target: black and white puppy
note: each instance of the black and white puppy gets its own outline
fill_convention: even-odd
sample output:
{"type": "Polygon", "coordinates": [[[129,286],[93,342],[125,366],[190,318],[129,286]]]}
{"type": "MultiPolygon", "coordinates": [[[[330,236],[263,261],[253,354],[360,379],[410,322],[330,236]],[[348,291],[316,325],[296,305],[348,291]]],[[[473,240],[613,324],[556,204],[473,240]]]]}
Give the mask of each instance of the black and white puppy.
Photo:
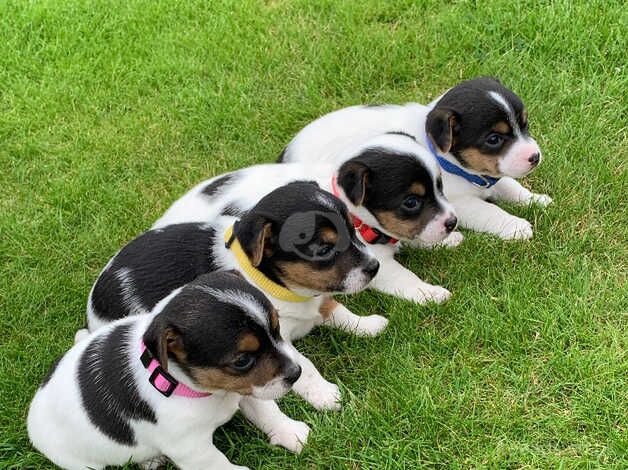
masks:
{"type": "Polygon", "coordinates": [[[281,336],[277,312],[265,296],[235,272],[221,272],[201,276],[169,296],[149,314],[124,318],[111,323],[76,344],[53,366],[34,397],[28,415],[28,434],[34,446],[59,467],[74,470],[101,469],[111,465],[123,465],[129,462],[141,463],[166,456],[183,470],[218,469],[244,469],[231,463],[212,443],[213,432],[232,417],[240,407],[248,415],[256,415],[261,410],[265,417],[274,416],[278,421],[269,424],[279,433],[284,426],[293,427],[293,422],[280,412],[273,401],[286,393],[302,372],[281,336]]]}
{"type": "MultiPolygon", "coordinates": [[[[552,201],[549,196],[530,192],[515,180],[533,171],[541,161],[541,152],[536,142],[529,134],[527,113],[520,98],[494,78],[477,78],[459,84],[427,106],[411,103],[405,105],[355,106],[330,113],[312,122],[299,132],[287,146],[279,160],[286,162],[330,162],[341,163],[346,157],[346,149],[375,136],[389,132],[403,132],[413,136],[436,157],[443,169],[444,193],[454,206],[462,227],[494,234],[504,239],[528,239],[532,237],[532,227],[528,221],[510,214],[486,200],[502,200],[515,203],[547,205],[552,201]]],[[[445,245],[454,246],[464,239],[459,232],[453,232],[446,241],[445,245]]]]}
{"type": "MultiPolygon", "coordinates": [[[[239,217],[219,214],[201,223],[179,223],[150,230],[130,242],[111,259],[95,283],[88,299],[87,314],[89,330],[94,331],[106,323],[131,315],[145,313],[171,292],[202,274],[222,269],[237,269],[250,282],[263,290],[279,312],[282,334],[303,370],[301,378],[294,386],[295,391],[318,409],[339,409],[340,392],[337,386],[325,380],[310,361],[293,348],[292,341],[307,334],[315,327],[324,323],[362,335],[375,335],[386,326],[387,320],[380,316],[359,317],[330,298],[329,294],[358,292],[366,286],[377,272],[380,265],[362,242],[358,240],[351,225],[347,208],[341,201],[310,182],[293,182],[279,187],[260,199],[239,217]]],[[[247,188],[243,188],[243,194],[249,194],[247,188]]]]}
{"type": "Polygon", "coordinates": [[[396,133],[382,135],[367,140],[339,155],[340,164],[317,164],[305,163],[257,165],[210,179],[199,184],[174,203],[153,227],[160,227],[173,223],[210,221],[222,214],[236,213],[250,209],[261,198],[275,188],[295,180],[312,179],[323,189],[335,194],[349,207],[360,238],[367,242],[380,263],[380,269],[369,287],[419,303],[441,302],[449,298],[450,292],[444,288],[426,283],[394,259],[399,240],[433,244],[442,242],[456,227],[455,212],[442,193],[441,172],[433,157],[411,137],[396,133]]]}

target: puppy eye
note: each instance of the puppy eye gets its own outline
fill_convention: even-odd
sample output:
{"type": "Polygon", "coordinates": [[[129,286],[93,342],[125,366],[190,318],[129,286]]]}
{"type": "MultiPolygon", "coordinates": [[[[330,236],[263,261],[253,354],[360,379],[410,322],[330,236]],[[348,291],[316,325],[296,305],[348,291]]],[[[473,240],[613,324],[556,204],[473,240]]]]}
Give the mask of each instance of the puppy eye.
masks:
{"type": "Polygon", "coordinates": [[[251,369],[256,361],[254,356],[250,354],[246,353],[241,355],[232,363],[232,367],[236,370],[240,372],[245,372],[251,369]]]}
{"type": "Polygon", "coordinates": [[[320,245],[314,250],[316,256],[320,256],[321,257],[326,255],[330,253],[333,247],[333,245],[328,243],[323,243],[325,244],[320,245]]]}
{"type": "Polygon", "coordinates": [[[491,147],[496,147],[500,146],[503,142],[504,138],[500,135],[495,133],[491,133],[493,134],[489,134],[486,138],[486,144],[491,147]]]}
{"type": "Polygon", "coordinates": [[[416,209],[421,203],[417,195],[410,195],[403,200],[402,206],[407,209],[416,209]]]}

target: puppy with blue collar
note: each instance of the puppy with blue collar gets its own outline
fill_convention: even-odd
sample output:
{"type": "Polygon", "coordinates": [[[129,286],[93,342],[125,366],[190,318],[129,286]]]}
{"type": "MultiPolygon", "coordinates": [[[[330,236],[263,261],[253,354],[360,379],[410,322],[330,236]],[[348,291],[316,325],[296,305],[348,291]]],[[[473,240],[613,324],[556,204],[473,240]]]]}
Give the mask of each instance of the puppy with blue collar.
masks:
{"type": "MultiPolygon", "coordinates": [[[[112,258],[97,279],[89,295],[87,313],[89,331],[94,331],[108,323],[127,316],[147,313],[164,297],[182,285],[205,273],[223,269],[237,270],[250,282],[264,292],[278,310],[283,337],[303,372],[293,389],[317,409],[338,409],[340,405],[340,391],[336,385],[325,380],[311,361],[297,351],[291,342],[309,333],[314,327],[325,324],[361,335],[376,335],[386,326],[387,320],[379,314],[361,318],[329,297],[335,293],[355,293],[365,288],[379,270],[379,262],[355,235],[345,204],[313,183],[296,181],[278,187],[261,198],[245,212],[218,214],[204,221],[172,224],[153,229],[132,240],[112,258]]],[[[295,450],[291,441],[279,445],[295,450]]],[[[260,418],[248,416],[245,408],[243,413],[255,423],[260,418]]],[[[264,430],[271,434],[277,434],[276,430],[264,430]]]]}
{"type": "MultiPolygon", "coordinates": [[[[34,397],[28,413],[28,434],[34,446],[58,466],[72,470],[102,469],[110,465],[123,465],[129,462],[143,463],[166,455],[181,470],[244,469],[231,463],[212,443],[213,432],[232,417],[239,408],[265,408],[276,406],[273,401],[288,392],[301,373],[288,345],[281,339],[277,312],[265,296],[235,272],[221,272],[201,276],[164,299],[150,314],[132,316],[112,322],[76,344],[53,366],[34,397]]],[[[292,426],[291,420],[277,410],[279,422],[269,424],[278,429],[285,425],[292,426]]]]}
{"type": "Polygon", "coordinates": [[[211,221],[222,214],[240,213],[249,210],[261,198],[275,188],[296,180],[311,179],[323,189],[334,194],[347,205],[359,238],[369,245],[381,267],[368,287],[418,303],[443,302],[451,296],[450,292],[443,287],[425,282],[394,259],[400,241],[431,245],[444,241],[452,232],[457,224],[455,212],[443,194],[440,168],[427,150],[417,143],[413,137],[398,133],[390,133],[368,139],[341,153],[338,164],[322,163],[263,164],[250,167],[210,179],[199,184],[175,202],[155,224],[155,228],[174,223],[211,221]]]}
{"type": "MultiPolygon", "coordinates": [[[[534,233],[528,221],[512,215],[489,201],[500,200],[518,204],[538,204],[544,207],[552,202],[548,195],[532,193],[515,180],[535,170],[541,162],[542,156],[539,146],[529,133],[527,112],[520,98],[494,78],[478,78],[460,83],[427,106],[416,103],[403,105],[355,106],[330,113],[310,123],[296,135],[283,152],[280,162],[343,162],[347,149],[362,141],[389,132],[403,132],[412,136],[433,154],[443,169],[444,192],[455,208],[461,227],[493,234],[503,239],[530,239],[534,233]]],[[[454,246],[460,243],[464,237],[458,232],[453,232],[445,241],[445,245],[454,246]]]]}

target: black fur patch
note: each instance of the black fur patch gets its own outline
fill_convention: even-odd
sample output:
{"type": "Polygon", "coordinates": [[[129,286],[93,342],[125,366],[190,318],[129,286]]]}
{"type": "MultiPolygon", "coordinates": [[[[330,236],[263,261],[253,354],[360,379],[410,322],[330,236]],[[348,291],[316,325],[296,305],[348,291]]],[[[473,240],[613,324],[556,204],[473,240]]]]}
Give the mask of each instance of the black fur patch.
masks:
{"type": "Polygon", "coordinates": [[[147,231],[126,245],[115,257],[110,265],[98,278],[92,294],[92,307],[97,317],[110,321],[125,317],[132,313],[133,305],[128,304],[131,297],[139,303],[138,307],[150,310],[163,298],[173,290],[191,281],[200,275],[217,269],[212,252],[215,235],[214,229],[198,223],[170,225],[164,228],[147,231]],[[119,276],[124,272],[127,278],[126,286],[119,276]]]}
{"type": "Polygon", "coordinates": [[[61,360],[63,359],[64,355],[63,355],[59,357],[51,364],[51,365],[40,386],[42,389],[49,382],[51,378],[54,374],[61,360]]]}
{"type": "Polygon", "coordinates": [[[232,181],[234,175],[228,174],[214,180],[205,187],[202,191],[203,194],[207,196],[213,196],[226,184],[232,181]]]}
{"type": "Polygon", "coordinates": [[[243,210],[233,205],[229,204],[229,205],[225,206],[221,212],[221,215],[226,216],[241,217],[246,211],[243,210]]]}
{"type": "Polygon", "coordinates": [[[121,444],[132,446],[136,444],[134,433],[129,420],[143,420],[153,423],[157,422],[154,410],[139,395],[130,364],[130,356],[136,347],[139,356],[139,345],[129,345],[131,323],[115,327],[110,333],[91,342],[83,353],[78,366],[78,380],[83,405],[92,424],[108,437],[121,444]]]}
{"type": "Polygon", "coordinates": [[[411,139],[416,142],[417,141],[415,137],[410,134],[403,131],[388,131],[390,132],[386,132],[386,134],[397,135],[405,136],[411,139]]]}

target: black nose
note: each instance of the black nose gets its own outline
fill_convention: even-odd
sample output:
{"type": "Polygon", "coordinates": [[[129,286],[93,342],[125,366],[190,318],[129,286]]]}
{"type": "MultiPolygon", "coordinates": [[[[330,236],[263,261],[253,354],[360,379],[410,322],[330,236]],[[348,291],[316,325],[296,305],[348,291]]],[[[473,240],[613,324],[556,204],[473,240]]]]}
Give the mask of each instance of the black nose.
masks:
{"type": "Polygon", "coordinates": [[[286,371],[285,380],[287,382],[291,385],[292,385],[300,378],[302,370],[300,365],[296,364],[293,365],[295,366],[292,366],[286,371]]]}
{"type": "Polygon", "coordinates": [[[375,276],[376,275],[378,271],[380,266],[378,261],[377,260],[373,258],[363,269],[364,273],[371,277],[371,278],[375,276]]]}
{"type": "Polygon", "coordinates": [[[451,232],[456,228],[457,224],[457,218],[456,216],[452,216],[446,220],[444,224],[447,232],[451,232]]]}
{"type": "Polygon", "coordinates": [[[540,153],[536,152],[529,157],[528,160],[532,165],[536,165],[539,163],[540,159],[540,153]]]}

